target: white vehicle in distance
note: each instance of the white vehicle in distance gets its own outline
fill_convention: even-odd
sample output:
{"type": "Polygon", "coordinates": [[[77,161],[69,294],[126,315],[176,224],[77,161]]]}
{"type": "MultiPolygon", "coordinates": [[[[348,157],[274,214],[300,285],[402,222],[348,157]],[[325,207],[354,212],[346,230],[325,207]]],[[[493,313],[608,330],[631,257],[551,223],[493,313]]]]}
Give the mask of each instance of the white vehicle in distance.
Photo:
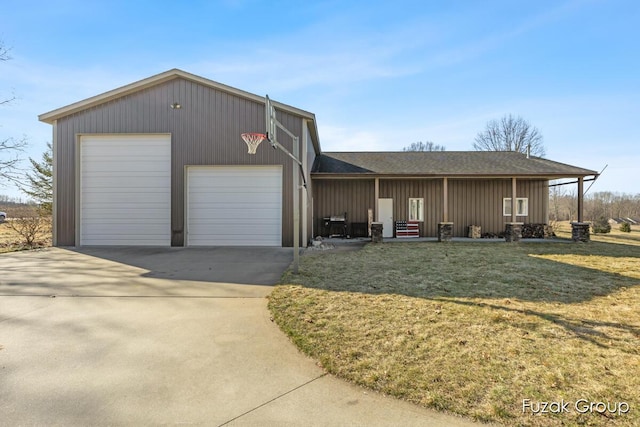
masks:
{"type": "Polygon", "coordinates": [[[0,223],[4,221],[5,220],[7,215],[6,214],[5,212],[0,212],[0,223]]]}

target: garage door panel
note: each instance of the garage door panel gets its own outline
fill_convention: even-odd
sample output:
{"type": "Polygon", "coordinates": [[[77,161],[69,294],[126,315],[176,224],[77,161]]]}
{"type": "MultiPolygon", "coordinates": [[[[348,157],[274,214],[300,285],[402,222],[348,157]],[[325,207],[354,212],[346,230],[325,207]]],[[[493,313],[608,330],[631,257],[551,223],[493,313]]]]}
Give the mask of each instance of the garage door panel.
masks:
{"type": "MultiPolygon", "coordinates": [[[[145,176],[150,172],[155,172],[159,175],[163,174],[164,171],[156,164],[151,164],[147,161],[143,162],[126,161],[115,160],[111,162],[85,162],[85,166],[89,166],[94,173],[110,176],[117,176],[117,174],[124,176],[130,176],[134,177],[139,176],[145,176]]],[[[163,158],[159,158],[158,162],[167,160],[163,158]]]]}
{"type": "Polygon", "coordinates": [[[114,218],[120,218],[119,220],[123,222],[135,222],[144,223],[148,221],[162,220],[162,222],[168,224],[171,222],[167,220],[166,215],[163,211],[161,206],[152,206],[154,207],[138,208],[135,216],[129,213],[119,210],[111,208],[99,209],[85,209],[83,212],[83,220],[88,221],[85,223],[90,224],[89,220],[98,220],[105,224],[110,222],[114,218]]]}
{"type": "Polygon", "coordinates": [[[230,221],[233,225],[236,220],[254,223],[258,224],[263,222],[274,223],[278,223],[280,209],[255,209],[239,211],[227,208],[223,209],[208,209],[194,213],[190,218],[195,221],[200,220],[207,220],[211,222],[230,221]]]}
{"type": "Polygon", "coordinates": [[[253,206],[257,203],[261,206],[270,204],[279,208],[281,202],[278,203],[274,202],[275,197],[279,197],[279,193],[263,193],[242,193],[238,192],[233,194],[227,193],[218,193],[216,196],[216,200],[211,200],[210,194],[196,194],[191,196],[192,201],[199,204],[203,207],[213,207],[217,208],[229,204],[239,207],[249,207],[253,206]]]}
{"type": "Polygon", "coordinates": [[[188,245],[195,246],[225,245],[278,246],[282,245],[282,169],[278,166],[241,166],[237,167],[193,167],[188,169],[188,245]]]}
{"type": "Polygon", "coordinates": [[[81,182],[80,245],[159,245],[166,246],[170,245],[171,163],[171,144],[169,135],[102,135],[98,136],[83,136],[81,140],[81,182]]]}
{"type": "MultiPolygon", "coordinates": [[[[202,235],[222,235],[226,234],[235,235],[239,234],[235,230],[223,224],[215,223],[201,223],[203,224],[198,224],[204,228],[197,234],[202,235]]],[[[257,235],[268,234],[264,227],[270,227],[274,230],[280,224],[273,223],[253,224],[249,223],[242,225],[244,233],[240,235],[257,235]]],[[[270,235],[279,235],[279,234],[271,231],[270,235]]]]}
{"type": "Polygon", "coordinates": [[[120,175],[113,174],[104,176],[96,175],[86,177],[84,189],[89,189],[93,187],[107,188],[117,186],[122,189],[133,188],[138,188],[142,187],[147,188],[159,188],[165,190],[167,185],[170,185],[171,180],[164,175],[156,172],[152,173],[146,173],[143,175],[130,174],[120,175]]]}
{"type": "Polygon", "coordinates": [[[162,188],[151,188],[139,187],[121,188],[117,191],[112,187],[104,187],[98,186],[85,189],[82,193],[82,197],[89,203],[101,204],[105,206],[109,206],[109,200],[128,200],[132,202],[143,203],[149,203],[153,202],[160,203],[164,206],[171,198],[158,196],[166,195],[166,189],[162,188]]]}
{"type": "MultiPolygon", "coordinates": [[[[215,229],[219,232],[230,228],[224,222],[214,218],[197,218],[192,220],[190,224],[191,226],[190,230],[196,230],[200,227],[203,227],[199,230],[202,232],[215,229]]],[[[241,226],[244,231],[252,227],[258,230],[262,227],[269,227],[275,232],[276,227],[281,226],[276,219],[265,219],[263,218],[257,221],[252,219],[251,221],[238,221],[235,225],[241,226]]],[[[270,230],[263,230],[264,232],[268,232],[270,230]]]]}
{"type": "Polygon", "coordinates": [[[149,191],[144,193],[132,191],[121,194],[113,193],[101,193],[97,191],[85,195],[87,207],[84,209],[90,211],[94,209],[111,209],[122,212],[133,209],[138,210],[146,207],[153,206],[159,208],[163,208],[170,202],[170,198],[160,197],[165,195],[160,192],[153,192],[149,191]],[[123,203],[123,205],[114,205],[113,203],[123,203]]]}
{"type": "Polygon", "coordinates": [[[88,151],[82,153],[82,158],[89,161],[99,163],[103,161],[110,162],[116,160],[124,162],[132,162],[143,161],[147,159],[153,160],[166,157],[166,153],[163,151],[157,151],[153,152],[149,150],[149,147],[157,147],[160,145],[155,143],[147,144],[138,142],[134,145],[118,145],[111,142],[109,147],[93,147],[88,151]],[[118,153],[114,153],[114,148],[122,152],[126,152],[129,154],[125,159],[118,153]]]}
{"type": "MultiPolygon", "coordinates": [[[[201,176],[202,177],[195,177],[192,181],[192,188],[195,192],[198,189],[217,188],[221,191],[231,188],[242,188],[249,191],[256,188],[256,179],[277,179],[277,176],[269,175],[255,175],[255,174],[250,177],[234,177],[223,176],[214,178],[201,176]],[[227,185],[231,183],[231,187],[227,185]]],[[[280,187],[274,182],[268,180],[268,184],[263,182],[265,188],[271,188],[275,191],[279,191],[280,187]]]]}
{"type": "MultiPolygon", "coordinates": [[[[108,225],[114,227],[114,230],[111,230],[112,234],[139,234],[140,227],[145,225],[145,230],[149,229],[151,230],[155,229],[156,233],[161,233],[167,225],[165,222],[148,221],[150,222],[135,221],[129,222],[119,221],[97,222],[96,220],[95,225],[108,225]]],[[[95,230],[92,235],[99,234],[105,234],[95,230]]],[[[84,234],[86,236],[91,234],[84,234]]]]}
{"type": "Polygon", "coordinates": [[[87,234],[84,236],[109,235],[116,235],[120,236],[135,235],[142,235],[140,232],[142,226],[144,226],[144,231],[146,234],[150,230],[155,231],[155,234],[160,234],[166,226],[166,223],[156,223],[152,222],[148,223],[143,223],[139,222],[135,223],[131,223],[116,221],[117,222],[102,223],[102,225],[110,225],[115,227],[110,234],[95,232],[91,234],[87,234]]]}
{"type": "Polygon", "coordinates": [[[215,238],[216,246],[274,246],[273,241],[276,239],[280,239],[280,234],[275,234],[267,235],[263,234],[255,235],[238,235],[234,233],[227,234],[221,234],[209,236],[205,235],[190,239],[190,246],[211,246],[211,240],[215,238]]]}
{"type": "Polygon", "coordinates": [[[85,237],[83,245],[88,246],[132,246],[132,239],[136,242],[135,246],[166,246],[166,242],[164,238],[153,239],[149,238],[147,234],[135,235],[123,235],[121,236],[109,234],[103,235],[89,235],[85,237]]]}

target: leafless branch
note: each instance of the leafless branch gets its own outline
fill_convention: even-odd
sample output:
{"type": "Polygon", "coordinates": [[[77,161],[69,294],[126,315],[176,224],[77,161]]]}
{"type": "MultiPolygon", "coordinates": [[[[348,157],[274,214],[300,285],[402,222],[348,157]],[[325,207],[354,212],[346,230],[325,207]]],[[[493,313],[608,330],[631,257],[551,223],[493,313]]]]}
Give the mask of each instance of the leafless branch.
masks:
{"type": "Polygon", "coordinates": [[[3,100],[0,101],[0,106],[8,104],[12,102],[16,99],[16,97],[12,95],[10,98],[3,100]]]}
{"type": "Polygon", "coordinates": [[[23,241],[21,243],[29,247],[33,247],[42,245],[38,242],[38,238],[42,238],[45,233],[48,229],[51,220],[49,216],[44,216],[38,208],[34,207],[27,207],[16,211],[13,217],[5,221],[7,227],[17,233],[23,241]]]}
{"type": "Polygon", "coordinates": [[[477,134],[473,146],[475,150],[482,151],[513,151],[525,153],[529,150],[532,155],[543,157],[545,153],[542,134],[527,121],[520,117],[515,117],[510,114],[502,117],[500,120],[492,120],[488,122],[484,131],[477,134]]]}
{"type": "Polygon", "coordinates": [[[421,141],[413,143],[408,146],[403,148],[403,151],[445,151],[445,146],[437,144],[431,141],[423,142],[421,141]]]}
{"type": "Polygon", "coordinates": [[[20,162],[22,162],[20,155],[23,152],[27,145],[27,140],[25,136],[21,139],[8,138],[4,140],[0,140],[0,185],[3,185],[8,182],[18,183],[21,179],[21,171],[19,167],[20,162]]]}
{"type": "Polygon", "coordinates": [[[10,48],[5,47],[1,40],[0,43],[0,61],[6,61],[12,59],[10,55],[9,54],[10,48]]]}

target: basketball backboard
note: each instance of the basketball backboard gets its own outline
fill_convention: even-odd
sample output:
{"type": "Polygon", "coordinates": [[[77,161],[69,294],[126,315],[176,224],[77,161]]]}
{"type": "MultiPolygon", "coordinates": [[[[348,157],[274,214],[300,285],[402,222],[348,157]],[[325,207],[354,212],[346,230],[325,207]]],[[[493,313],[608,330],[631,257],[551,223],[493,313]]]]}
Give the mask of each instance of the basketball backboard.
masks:
{"type": "Polygon", "coordinates": [[[277,127],[276,114],[275,109],[268,95],[265,95],[265,127],[267,138],[271,143],[275,143],[277,140],[277,127]]]}

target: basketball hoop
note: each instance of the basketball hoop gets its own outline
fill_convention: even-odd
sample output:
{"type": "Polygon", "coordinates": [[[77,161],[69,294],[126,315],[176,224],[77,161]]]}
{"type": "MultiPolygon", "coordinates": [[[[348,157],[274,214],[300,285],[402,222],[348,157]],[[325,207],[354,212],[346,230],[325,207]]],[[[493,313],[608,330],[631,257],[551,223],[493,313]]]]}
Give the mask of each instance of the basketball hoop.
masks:
{"type": "Polygon", "coordinates": [[[266,139],[266,135],[261,133],[242,133],[241,136],[247,145],[249,154],[256,154],[256,150],[260,143],[265,139],[266,139]]]}

